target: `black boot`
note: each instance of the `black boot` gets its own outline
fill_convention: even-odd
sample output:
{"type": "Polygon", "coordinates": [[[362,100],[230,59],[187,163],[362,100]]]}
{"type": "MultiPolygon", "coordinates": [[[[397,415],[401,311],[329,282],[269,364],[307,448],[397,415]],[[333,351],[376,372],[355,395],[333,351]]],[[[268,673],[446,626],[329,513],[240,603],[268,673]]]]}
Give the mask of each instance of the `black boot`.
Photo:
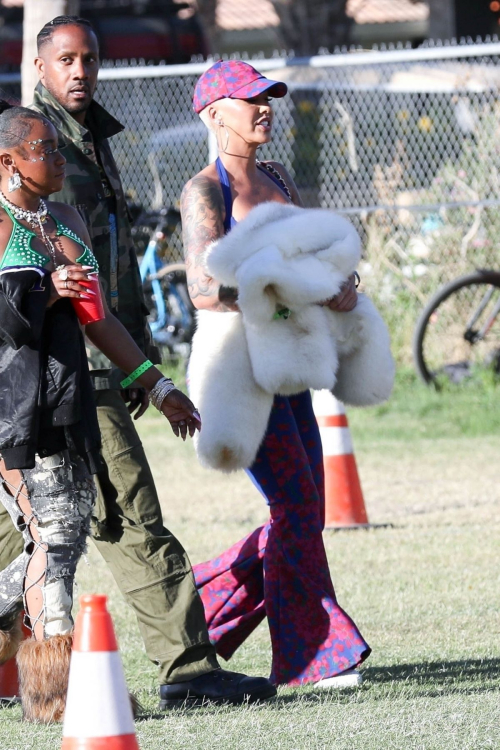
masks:
{"type": "Polygon", "coordinates": [[[259,677],[253,677],[221,669],[217,669],[188,681],[160,686],[160,710],[184,706],[188,707],[199,706],[207,703],[222,704],[233,704],[250,703],[271,698],[276,695],[276,689],[267,678],[259,677]]]}

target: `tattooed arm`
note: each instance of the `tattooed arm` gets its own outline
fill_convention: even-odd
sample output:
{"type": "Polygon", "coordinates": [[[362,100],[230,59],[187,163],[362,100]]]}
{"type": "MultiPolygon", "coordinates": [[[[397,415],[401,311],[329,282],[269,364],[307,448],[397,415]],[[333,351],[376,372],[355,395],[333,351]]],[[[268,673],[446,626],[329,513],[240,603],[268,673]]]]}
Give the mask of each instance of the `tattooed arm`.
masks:
{"type": "Polygon", "coordinates": [[[222,286],[214,279],[206,274],[203,262],[203,254],[208,245],[224,235],[223,219],[224,206],[222,193],[218,184],[204,175],[198,175],[186,184],[181,196],[181,212],[183,231],[183,239],[188,287],[190,296],[196,309],[208,309],[214,311],[237,311],[237,289],[222,286]]]}

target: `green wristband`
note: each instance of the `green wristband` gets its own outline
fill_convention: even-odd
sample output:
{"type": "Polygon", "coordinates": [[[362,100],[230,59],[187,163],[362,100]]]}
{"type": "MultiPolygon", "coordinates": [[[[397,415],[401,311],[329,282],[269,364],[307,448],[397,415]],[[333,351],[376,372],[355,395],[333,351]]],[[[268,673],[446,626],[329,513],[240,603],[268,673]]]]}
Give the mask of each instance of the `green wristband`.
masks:
{"type": "Polygon", "coordinates": [[[150,360],[146,360],[129,375],[128,377],[121,381],[120,386],[123,388],[127,388],[141,375],[149,369],[154,366],[150,360]]]}

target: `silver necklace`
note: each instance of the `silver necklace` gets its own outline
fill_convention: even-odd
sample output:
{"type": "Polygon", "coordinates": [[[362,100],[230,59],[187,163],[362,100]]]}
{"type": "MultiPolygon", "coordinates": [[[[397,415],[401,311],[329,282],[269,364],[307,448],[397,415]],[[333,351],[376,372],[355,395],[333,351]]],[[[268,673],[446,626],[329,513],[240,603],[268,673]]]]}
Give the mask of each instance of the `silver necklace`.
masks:
{"type": "Polygon", "coordinates": [[[18,206],[10,202],[0,190],[0,203],[9,209],[9,210],[18,221],[25,220],[33,228],[39,227],[42,240],[48,251],[53,262],[57,267],[56,252],[55,247],[51,239],[46,233],[43,225],[47,221],[48,209],[45,201],[41,198],[36,212],[31,211],[18,206]]]}

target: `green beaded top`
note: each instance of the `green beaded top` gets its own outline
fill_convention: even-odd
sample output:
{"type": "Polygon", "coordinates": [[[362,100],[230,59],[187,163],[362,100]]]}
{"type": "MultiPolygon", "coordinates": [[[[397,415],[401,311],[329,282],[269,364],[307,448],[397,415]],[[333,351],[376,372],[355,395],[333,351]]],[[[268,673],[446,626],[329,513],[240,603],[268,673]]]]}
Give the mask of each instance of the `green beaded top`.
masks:
{"type": "MultiPolygon", "coordinates": [[[[31,246],[32,239],[38,235],[22,225],[3,203],[2,206],[12,221],[13,226],[11,235],[2,259],[0,263],[0,269],[15,266],[34,266],[43,267],[50,262],[51,258],[34,250],[31,246]]],[[[59,221],[56,217],[49,213],[56,225],[56,232],[58,236],[65,236],[77,243],[83,248],[83,253],[74,261],[82,265],[91,266],[95,272],[99,271],[98,263],[92,251],[78,235],[59,221]]]]}

